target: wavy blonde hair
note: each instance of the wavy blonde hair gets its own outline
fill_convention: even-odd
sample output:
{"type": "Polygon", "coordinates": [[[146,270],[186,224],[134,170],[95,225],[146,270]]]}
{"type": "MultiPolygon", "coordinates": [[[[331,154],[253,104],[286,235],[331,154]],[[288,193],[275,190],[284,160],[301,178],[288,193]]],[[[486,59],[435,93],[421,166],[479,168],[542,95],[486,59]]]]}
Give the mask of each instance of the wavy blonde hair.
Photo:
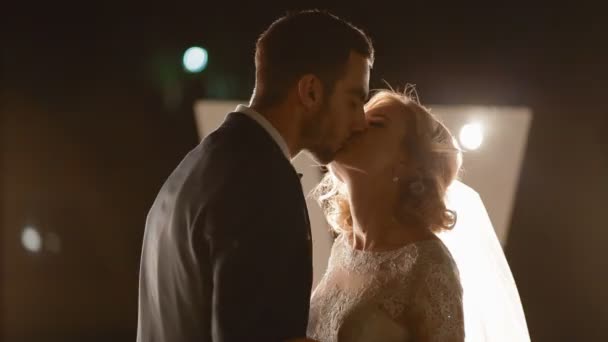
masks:
{"type": "MultiPolygon", "coordinates": [[[[456,213],[446,208],[444,200],[447,188],[458,176],[462,161],[462,152],[450,131],[427,109],[419,104],[417,96],[413,88],[406,88],[403,93],[392,90],[378,90],[365,105],[366,111],[378,105],[392,102],[403,106],[407,116],[405,137],[403,142],[408,162],[411,161],[415,171],[413,176],[399,181],[396,186],[399,186],[399,200],[395,209],[396,216],[404,223],[422,225],[435,233],[453,228],[456,222],[456,213]]],[[[311,193],[316,199],[324,212],[334,234],[352,231],[352,220],[346,184],[342,182],[331,172],[327,172],[320,183],[311,193]]]]}

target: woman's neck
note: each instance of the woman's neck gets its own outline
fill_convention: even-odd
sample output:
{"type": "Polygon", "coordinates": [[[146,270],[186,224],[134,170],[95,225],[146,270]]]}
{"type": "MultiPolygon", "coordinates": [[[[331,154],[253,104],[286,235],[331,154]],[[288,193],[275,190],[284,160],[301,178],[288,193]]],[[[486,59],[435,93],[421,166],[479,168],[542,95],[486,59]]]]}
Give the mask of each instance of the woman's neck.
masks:
{"type": "Polygon", "coordinates": [[[380,251],[394,249],[412,242],[434,238],[434,234],[424,227],[417,227],[413,225],[409,225],[399,221],[395,212],[396,207],[397,193],[390,187],[368,181],[358,183],[354,182],[349,183],[350,207],[352,219],[352,236],[350,242],[355,249],[380,251]]]}

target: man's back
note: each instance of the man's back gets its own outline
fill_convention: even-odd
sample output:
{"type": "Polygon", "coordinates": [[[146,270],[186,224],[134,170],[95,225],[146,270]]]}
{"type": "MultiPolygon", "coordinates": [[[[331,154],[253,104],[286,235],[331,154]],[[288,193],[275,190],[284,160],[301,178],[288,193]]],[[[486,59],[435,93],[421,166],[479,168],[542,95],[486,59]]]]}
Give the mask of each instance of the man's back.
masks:
{"type": "Polygon", "coordinates": [[[270,340],[305,336],[311,280],[310,228],[298,178],[293,168],[267,133],[251,119],[240,113],[229,114],[223,125],[186,156],[162,187],[148,215],[141,259],[138,334],[138,341],[228,341],[265,339],[270,340]]]}

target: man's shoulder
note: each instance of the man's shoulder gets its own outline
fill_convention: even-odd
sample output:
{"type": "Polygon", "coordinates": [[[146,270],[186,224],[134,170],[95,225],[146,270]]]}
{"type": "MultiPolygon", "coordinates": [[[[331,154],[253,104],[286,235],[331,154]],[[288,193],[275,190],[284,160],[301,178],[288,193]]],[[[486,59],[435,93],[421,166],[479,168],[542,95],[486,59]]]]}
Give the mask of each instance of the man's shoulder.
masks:
{"type": "Polygon", "coordinates": [[[215,159],[220,160],[241,162],[250,160],[269,159],[283,157],[274,145],[271,139],[263,129],[263,128],[242,113],[234,112],[228,114],[225,121],[215,130],[203,139],[201,148],[203,153],[208,154],[212,154],[215,159]],[[227,158],[220,158],[223,156],[227,158]]]}

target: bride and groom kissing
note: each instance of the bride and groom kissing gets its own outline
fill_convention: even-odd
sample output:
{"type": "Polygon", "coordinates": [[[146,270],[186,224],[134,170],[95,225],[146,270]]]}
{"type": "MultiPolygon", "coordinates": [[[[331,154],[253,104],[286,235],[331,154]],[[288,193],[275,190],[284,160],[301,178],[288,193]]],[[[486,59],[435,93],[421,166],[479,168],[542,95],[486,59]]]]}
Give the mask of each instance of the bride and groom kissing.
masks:
{"type": "Polygon", "coordinates": [[[256,82],[249,106],[239,105],[218,128],[188,153],[162,186],[147,217],[140,265],[137,341],[171,341],[464,341],[465,329],[462,287],[456,262],[437,234],[453,228],[458,214],[447,208],[444,199],[447,189],[457,177],[462,162],[461,151],[448,129],[414,98],[391,90],[378,90],[369,99],[369,80],[375,54],[370,38],[355,26],[327,12],[313,10],[291,13],[275,21],[258,39],[255,52],[256,82]],[[307,209],[299,177],[290,160],[304,150],[328,170],[315,192],[335,236],[327,271],[316,289],[312,291],[312,241],[307,209]]]}

